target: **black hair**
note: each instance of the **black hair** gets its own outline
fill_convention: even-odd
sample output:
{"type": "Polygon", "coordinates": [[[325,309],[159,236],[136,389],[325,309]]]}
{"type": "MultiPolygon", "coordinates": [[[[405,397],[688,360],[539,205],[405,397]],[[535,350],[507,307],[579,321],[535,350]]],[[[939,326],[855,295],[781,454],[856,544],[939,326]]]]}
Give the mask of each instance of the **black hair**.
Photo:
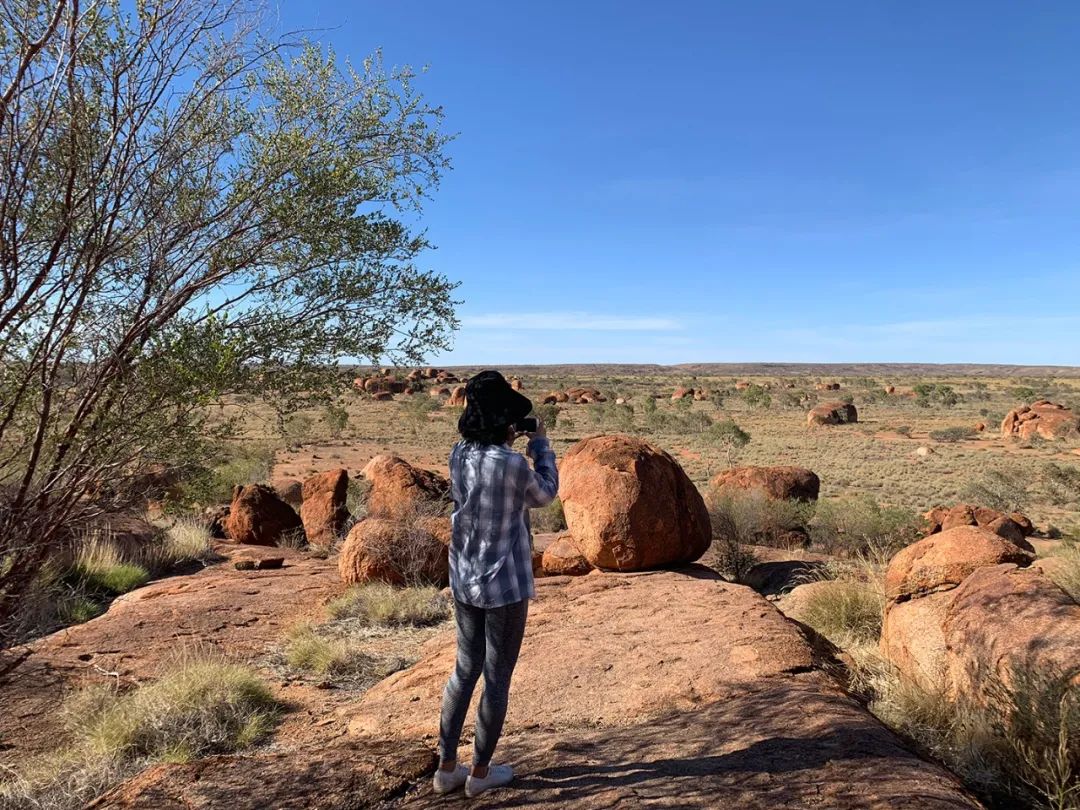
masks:
{"type": "Polygon", "coordinates": [[[485,445],[497,445],[507,442],[509,427],[532,412],[532,403],[528,398],[513,389],[498,371],[483,371],[470,379],[466,386],[466,407],[458,422],[459,433],[467,441],[485,445]]]}

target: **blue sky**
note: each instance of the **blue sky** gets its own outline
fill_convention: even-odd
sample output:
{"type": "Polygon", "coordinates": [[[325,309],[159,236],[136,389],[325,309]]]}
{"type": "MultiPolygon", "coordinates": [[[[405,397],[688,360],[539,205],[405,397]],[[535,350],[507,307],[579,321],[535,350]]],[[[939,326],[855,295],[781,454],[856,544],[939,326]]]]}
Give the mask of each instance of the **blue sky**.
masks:
{"type": "Polygon", "coordinates": [[[387,64],[429,65],[418,87],[446,110],[454,167],[424,213],[424,222],[437,248],[427,264],[460,282],[462,328],[445,363],[876,361],[1080,364],[1080,4],[1071,0],[1024,3],[988,0],[804,2],[402,2],[282,1],[277,9],[282,27],[327,28],[317,35],[356,61],[380,46],[387,64]]]}

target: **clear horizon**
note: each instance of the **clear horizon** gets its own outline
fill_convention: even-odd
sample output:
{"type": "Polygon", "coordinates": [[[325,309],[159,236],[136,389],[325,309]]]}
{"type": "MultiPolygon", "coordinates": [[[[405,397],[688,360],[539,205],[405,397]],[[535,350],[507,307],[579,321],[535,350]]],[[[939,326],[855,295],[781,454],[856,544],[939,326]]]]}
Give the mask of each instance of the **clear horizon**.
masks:
{"type": "Polygon", "coordinates": [[[1080,365],[1080,248],[1075,237],[1080,216],[1080,110],[1073,85],[1080,68],[1080,5],[1058,1],[1035,6],[965,0],[947,4],[863,2],[730,4],[552,3],[538,9],[486,2],[401,5],[314,0],[277,9],[280,30],[305,28],[355,62],[381,46],[387,65],[429,66],[416,85],[430,100],[445,107],[454,165],[420,221],[437,247],[423,263],[459,282],[461,328],[453,352],[429,359],[439,365],[601,363],[786,362],[876,362],[1080,365]]]}

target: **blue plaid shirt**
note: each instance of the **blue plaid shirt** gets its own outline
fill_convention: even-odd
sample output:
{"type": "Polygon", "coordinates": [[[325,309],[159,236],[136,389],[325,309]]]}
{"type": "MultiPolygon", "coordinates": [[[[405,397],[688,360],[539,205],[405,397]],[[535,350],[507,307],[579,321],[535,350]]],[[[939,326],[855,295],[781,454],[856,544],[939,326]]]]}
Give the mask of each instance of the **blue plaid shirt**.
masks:
{"type": "Polygon", "coordinates": [[[493,608],[535,597],[533,577],[528,509],[546,505],[554,499],[558,490],[558,475],[554,455],[547,438],[537,437],[528,442],[527,453],[534,463],[535,471],[523,455],[504,445],[484,445],[463,441],[455,445],[450,456],[451,492],[454,503],[452,539],[449,555],[451,589],[456,600],[480,608],[493,608]]]}

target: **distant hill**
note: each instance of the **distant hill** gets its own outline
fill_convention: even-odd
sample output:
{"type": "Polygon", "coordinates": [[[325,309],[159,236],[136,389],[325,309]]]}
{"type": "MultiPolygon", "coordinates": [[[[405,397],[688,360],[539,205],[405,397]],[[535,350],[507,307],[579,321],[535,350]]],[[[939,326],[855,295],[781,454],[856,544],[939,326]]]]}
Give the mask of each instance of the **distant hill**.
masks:
{"type": "MultiPolygon", "coordinates": [[[[875,363],[692,363],[672,365],[646,364],[568,364],[496,365],[503,373],[522,375],[534,374],[604,376],[666,375],[675,376],[697,375],[704,376],[778,376],[883,377],[955,377],[960,376],[994,378],[1011,377],[1053,377],[1080,378],[1080,366],[982,364],[875,363]]],[[[461,373],[472,373],[482,366],[447,366],[450,370],[461,373]]]]}

